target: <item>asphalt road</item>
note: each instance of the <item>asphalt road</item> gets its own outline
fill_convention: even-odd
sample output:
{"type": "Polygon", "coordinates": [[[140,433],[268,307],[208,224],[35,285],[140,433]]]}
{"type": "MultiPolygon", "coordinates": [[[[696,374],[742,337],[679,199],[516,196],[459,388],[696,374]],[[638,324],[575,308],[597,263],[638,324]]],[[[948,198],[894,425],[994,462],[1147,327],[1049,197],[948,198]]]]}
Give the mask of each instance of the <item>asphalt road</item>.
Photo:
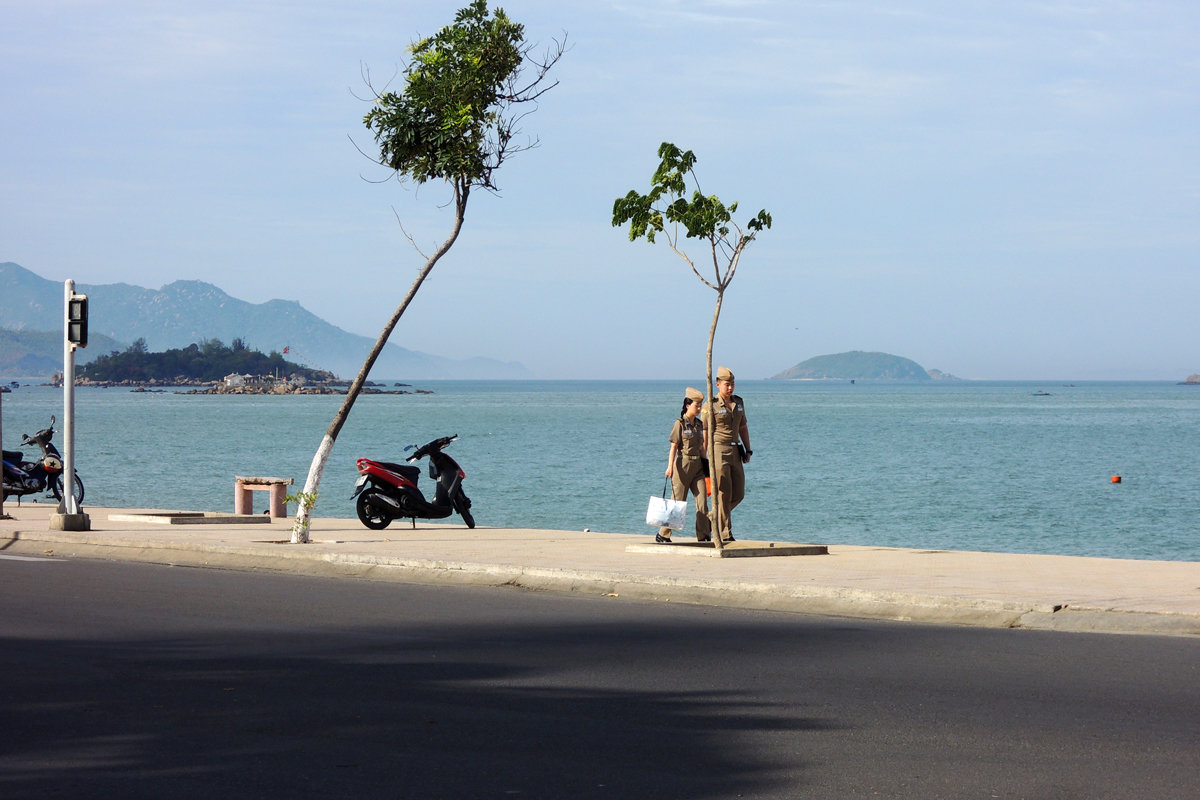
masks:
{"type": "Polygon", "coordinates": [[[1180,638],[1073,634],[889,624],[501,589],[434,587],[81,560],[31,560],[0,555],[0,669],[4,683],[0,728],[0,796],[7,798],[85,797],[706,798],[1195,798],[1200,781],[1200,640],[1180,638]]]}

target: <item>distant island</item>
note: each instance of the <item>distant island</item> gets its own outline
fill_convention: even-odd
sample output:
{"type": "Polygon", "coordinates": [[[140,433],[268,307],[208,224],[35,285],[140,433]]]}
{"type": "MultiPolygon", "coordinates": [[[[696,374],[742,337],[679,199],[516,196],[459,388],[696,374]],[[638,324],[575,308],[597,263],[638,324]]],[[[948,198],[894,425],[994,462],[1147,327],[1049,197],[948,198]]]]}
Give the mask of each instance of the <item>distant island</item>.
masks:
{"type": "Polygon", "coordinates": [[[956,377],[938,370],[927,370],[912,360],[895,355],[879,352],[852,351],[845,353],[817,356],[800,363],[771,377],[772,380],[850,380],[908,382],[926,382],[936,380],[957,381],[956,377]]]}
{"type": "Polygon", "coordinates": [[[1200,374],[1192,374],[1187,377],[1180,385],[1200,385],[1200,374]]]}
{"type": "MultiPolygon", "coordinates": [[[[237,394],[276,395],[347,394],[349,382],[338,378],[330,372],[311,368],[286,360],[277,351],[265,354],[247,347],[241,339],[235,339],[230,347],[215,339],[161,352],[150,352],[142,338],[122,352],[112,351],[79,368],[76,374],[75,385],[106,388],[130,387],[133,392],[163,393],[170,387],[199,387],[178,394],[237,394]]],[[[367,380],[361,390],[362,394],[434,394],[429,390],[413,389],[407,384],[395,383],[396,389],[380,388],[380,384],[367,380]]],[[[60,385],[63,379],[61,372],[54,375],[54,385],[60,385]]]]}
{"type": "Polygon", "coordinates": [[[185,348],[167,350],[163,352],[149,352],[144,339],[138,339],[123,352],[111,351],[80,367],[75,375],[79,384],[158,385],[189,385],[211,383],[225,383],[238,385],[267,383],[324,384],[336,381],[336,376],[329,372],[310,368],[285,360],[279,352],[267,354],[248,348],[242,340],[236,338],[229,347],[215,339],[191,344],[185,348]]]}

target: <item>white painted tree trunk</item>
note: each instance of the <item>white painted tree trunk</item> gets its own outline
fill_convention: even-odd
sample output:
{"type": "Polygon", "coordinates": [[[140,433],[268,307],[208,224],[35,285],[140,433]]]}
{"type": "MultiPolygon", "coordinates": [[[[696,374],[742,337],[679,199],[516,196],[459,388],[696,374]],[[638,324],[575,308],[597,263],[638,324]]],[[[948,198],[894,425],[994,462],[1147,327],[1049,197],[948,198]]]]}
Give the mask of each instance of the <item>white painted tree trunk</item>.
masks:
{"type": "Polygon", "coordinates": [[[315,504],[315,497],[327,462],[335,441],[334,437],[326,432],[313,458],[304,487],[299,496],[298,511],[291,535],[291,543],[307,543],[312,509],[315,504]]]}

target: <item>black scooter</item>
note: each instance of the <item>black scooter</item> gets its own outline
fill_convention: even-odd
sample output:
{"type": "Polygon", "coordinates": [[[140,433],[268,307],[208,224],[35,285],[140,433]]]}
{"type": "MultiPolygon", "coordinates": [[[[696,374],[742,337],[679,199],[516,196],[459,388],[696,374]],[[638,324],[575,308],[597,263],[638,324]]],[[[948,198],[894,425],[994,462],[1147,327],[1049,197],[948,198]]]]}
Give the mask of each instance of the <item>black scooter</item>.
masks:
{"type": "MultiPolygon", "coordinates": [[[[2,491],[4,498],[15,495],[18,499],[25,495],[50,492],[54,498],[61,501],[63,496],[63,476],[64,464],[61,454],[52,442],[56,418],[52,415],[50,427],[39,431],[34,436],[24,435],[21,445],[37,445],[41,451],[41,457],[35,461],[25,461],[23,452],[3,450],[3,468],[2,491]]],[[[73,483],[73,492],[77,504],[81,504],[84,496],[83,482],[76,471],[73,483]]]]}
{"type": "Polygon", "coordinates": [[[360,475],[351,498],[357,497],[356,508],[359,519],[367,528],[378,530],[386,528],[394,518],[411,517],[413,528],[417,519],[443,519],[458,511],[469,529],[476,526],[470,510],[471,502],[461,487],[466,472],[442,450],[459,437],[455,435],[437,439],[422,446],[406,459],[407,465],[361,458],[356,461],[360,475]],[[437,483],[432,501],[426,499],[417,486],[421,470],[410,463],[429,456],[429,476],[437,483]]]}

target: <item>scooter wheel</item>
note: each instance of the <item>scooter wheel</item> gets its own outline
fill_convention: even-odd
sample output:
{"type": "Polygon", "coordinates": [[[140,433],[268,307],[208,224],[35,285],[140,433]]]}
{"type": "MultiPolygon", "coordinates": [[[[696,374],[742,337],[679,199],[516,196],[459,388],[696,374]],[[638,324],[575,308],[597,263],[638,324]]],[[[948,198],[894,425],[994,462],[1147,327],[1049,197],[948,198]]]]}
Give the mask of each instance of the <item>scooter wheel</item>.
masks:
{"type": "Polygon", "coordinates": [[[464,494],[460,494],[455,501],[455,505],[456,509],[466,524],[469,529],[475,528],[475,521],[469,509],[471,503],[464,494]]]}
{"type": "Polygon", "coordinates": [[[374,530],[381,530],[387,527],[394,517],[379,510],[379,506],[372,502],[378,493],[374,491],[368,491],[359,495],[356,504],[357,514],[361,522],[368,528],[374,530]]]}

